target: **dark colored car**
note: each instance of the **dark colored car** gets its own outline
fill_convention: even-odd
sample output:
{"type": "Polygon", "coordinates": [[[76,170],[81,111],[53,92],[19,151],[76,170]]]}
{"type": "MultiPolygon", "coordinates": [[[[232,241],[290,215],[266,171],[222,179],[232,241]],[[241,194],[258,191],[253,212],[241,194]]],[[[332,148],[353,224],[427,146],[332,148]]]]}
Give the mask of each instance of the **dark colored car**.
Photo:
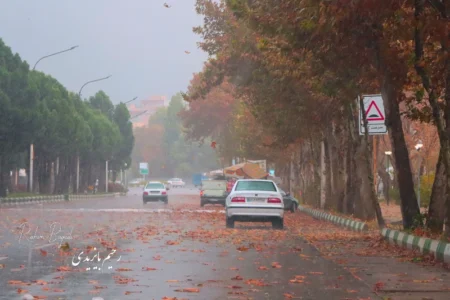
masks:
{"type": "Polygon", "coordinates": [[[281,193],[283,197],[284,207],[285,210],[290,210],[288,211],[294,212],[297,210],[299,203],[297,199],[296,199],[288,193],[282,190],[280,190],[281,193]]]}

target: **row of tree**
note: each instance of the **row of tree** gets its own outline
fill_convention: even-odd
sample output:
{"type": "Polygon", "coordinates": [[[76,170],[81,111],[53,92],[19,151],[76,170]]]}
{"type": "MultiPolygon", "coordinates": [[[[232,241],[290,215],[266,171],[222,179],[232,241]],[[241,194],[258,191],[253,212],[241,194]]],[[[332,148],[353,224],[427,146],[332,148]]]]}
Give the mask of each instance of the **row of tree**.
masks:
{"type": "Polygon", "coordinates": [[[34,145],[34,177],[33,192],[62,194],[71,191],[76,193],[76,180],[77,166],[79,166],[79,192],[83,192],[98,179],[105,183],[105,163],[110,160],[110,170],[118,171],[131,163],[130,155],[134,144],[134,138],[128,110],[125,104],[114,106],[108,96],[102,90],[85,102],[78,95],[69,91],[55,79],[43,73],[30,70],[29,65],[24,61],[0,40],[0,196],[5,196],[7,189],[11,192],[18,189],[15,179],[17,170],[24,168],[29,172],[30,144],[34,145]]]}
{"type": "MultiPolygon", "coordinates": [[[[208,143],[199,143],[187,141],[185,136],[184,129],[179,118],[179,114],[186,109],[186,103],[180,94],[172,97],[168,107],[161,108],[149,119],[148,126],[135,129],[136,143],[132,156],[133,161],[136,164],[140,162],[147,162],[149,165],[149,176],[157,179],[176,177],[187,178],[195,173],[202,173],[219,168],[219,164],[216,157],[216,152],[210,147],[208,143]]],[[[131,170],[135,170],[134,176],[139,177],[137,166],[131,170]]]]}
{"type": "MultiPolygon", "coordinates": [[[[440,147],[439,159],[430,202],[428,226],[441,231],[445,222],[446,233],[450,236],[450,202],[447,187],[450,182],[450,81],[450,60],[448,48],[450,41],[450,5],[444,1],[430,0],[409,1],[387,0],[381,5],[377,0],[337,1],[316,0],[288,1],[258,0],[197,0],[197,12],[204,16],[204,25],[193,30],[203,38],[199,46],[211,56],[202,72],[194,76],[185,98],[190,104],[190,110],[183,113],[182,118],[188,130],[188,138],[198,140],[208,137],[216,138],[219,152],[229,159],[235,156],[271,159],[289,180],[289,186],[300,187],[303,201],[324,208],[333,209],[368,220],[377,216],[380,226],[384,224],[375,192],[371,156],[371,138],[358,134],[358,102],[354,99],[364,94],[382,94],[386,113],[386,122],[389,132],[389,144],[386,149],[392,150],[391,162],[395,170],[395,182],[399,191],[404,228],[422,225],[410,160],[411,149],[404,132],[405,123],[418,122],[428,123],[437,134],[440,147]]],[[[421,129],[408,133],[417,143],[421,133],[421,129]]],[[[385,167],[378,168],[382,180],[388,178],[385,167]]]]}

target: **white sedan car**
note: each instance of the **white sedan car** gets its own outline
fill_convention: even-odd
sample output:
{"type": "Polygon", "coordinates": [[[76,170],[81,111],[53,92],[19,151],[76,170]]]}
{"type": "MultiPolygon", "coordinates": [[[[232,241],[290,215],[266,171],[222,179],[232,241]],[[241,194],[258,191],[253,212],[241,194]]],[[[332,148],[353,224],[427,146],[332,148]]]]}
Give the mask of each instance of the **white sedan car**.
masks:
{"type": "Polygon", "coordinates": [[[270,180],[264,180],[245,179],[236,181],[236,182],[226,200],[226,224],[227,228],[234,228],[234,221],[247,222],[272,222],[272,227],[276,229],[283,229],[284,207],[283,198],[280,191],[275,183],[270,180]]]}
{"type": "Polygon", "coordinates": [[[174,188],[177,187],[183,187],[185,186],[185,182],[182,179],[178,178],[173,178],[167,181],[167,182],[170,186],[174,188]]]}

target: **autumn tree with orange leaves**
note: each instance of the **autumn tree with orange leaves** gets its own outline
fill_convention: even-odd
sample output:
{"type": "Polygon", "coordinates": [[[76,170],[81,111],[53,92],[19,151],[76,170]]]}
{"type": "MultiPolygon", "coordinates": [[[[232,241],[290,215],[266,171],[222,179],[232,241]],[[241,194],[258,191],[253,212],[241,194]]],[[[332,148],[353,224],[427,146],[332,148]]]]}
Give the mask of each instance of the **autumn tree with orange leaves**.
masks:
{"type": "MultiPolygon", "coordinates": [[[[302,200],[321,207],[335,209],[368,220],[377,215],[380,226],[384,226],[373,184],[369,139],[359,136],[357,129],[357,104],[354,100],[358,95],[380,93],[383,97],[395,172],[395,177],[400,193],[404,228],[420,225],[419,209],[414,189],[414,183],[410,160],[410,147],[403,131],[405,117],[438,125],[440,145],[444,145],[439,165],[445,166],[446,138],[442,131],[446,128],[442,105],[436,107],[435,103],[444,91],[447,66],[447,60],[448,23],[445,3],[437,1],[414,1],[385,0],[382,6],[377,0],[343,1],[297,0],[286,1],[262,0],[255,1],[239,0],[214,1],[197,0],[197,12],[204,16],[204,25],[194,30],[203,38],[200,47],[212,56],[199,76],[200,82],[190,88],[186,98],[193,104],[197,101],[210,101],[209,93],[225,81],[233,85],[232,94],[250,114],[270,139],[270,147],[279,151],[289,158],[289,163],[283,162],[278,168],[290,170],[288,175],[290,184],[302,191],[302,200]]],[[[437,186],[433,191],[432,202],[444,203],[438,192],[437,186]]],[[[436,176],[436,182],[442,181],[443,176],[436,176]]],[[[446,207],[450,209],[450,200],[446,202],[446,207]]]]}

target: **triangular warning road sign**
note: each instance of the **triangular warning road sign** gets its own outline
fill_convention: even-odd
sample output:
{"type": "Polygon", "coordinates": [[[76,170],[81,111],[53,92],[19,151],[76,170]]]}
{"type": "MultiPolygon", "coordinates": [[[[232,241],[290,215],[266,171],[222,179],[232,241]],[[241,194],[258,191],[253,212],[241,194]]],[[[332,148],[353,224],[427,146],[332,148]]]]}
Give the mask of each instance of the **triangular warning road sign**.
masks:
{"type": "Polygon", "coordinates": [[[375,101],[373,100],[372,100],[367,110],[366,111],[366,115],[367,121],[384,121],[385,119],[384,115],[382,114],[375,101]]]}

